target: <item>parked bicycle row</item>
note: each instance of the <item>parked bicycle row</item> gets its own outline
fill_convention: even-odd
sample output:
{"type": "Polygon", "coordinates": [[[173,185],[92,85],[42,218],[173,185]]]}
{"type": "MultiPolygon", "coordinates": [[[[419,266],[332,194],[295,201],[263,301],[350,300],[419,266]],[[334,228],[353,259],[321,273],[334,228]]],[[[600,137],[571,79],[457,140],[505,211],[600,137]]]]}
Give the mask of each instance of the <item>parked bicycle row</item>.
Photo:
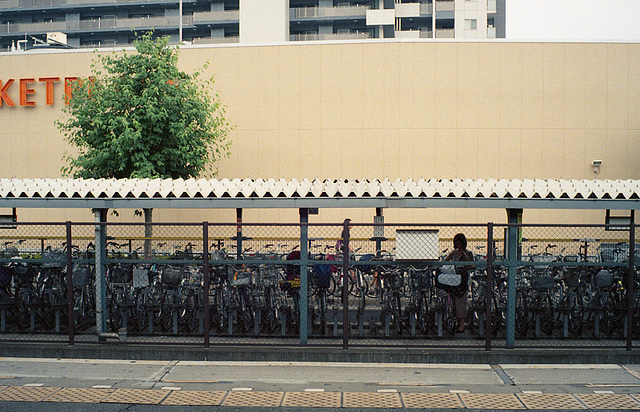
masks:
{"type": "MultiPolygon", "coordinates": [[[[516,330],[518,339],[552,337],[626,337],[626,290],[624,286],[625,268],[521,266],[517,271],[516,330]]],[[[378,264],[370,263],[350,267],[348,271],[349,327],[354,337],[431,337],[450,336],[454,331],[455,317],[451,295],[436,283],[441,264],[419,265],[378,264]]],[[[116,332],[126,329],[129,334],[201,335],[204,330],[204,278],[202,266],[190,264],[143,264],[115,263],[108,266],[106,298],[109,330],[116,332]]],[[[209,312],[211,334],[223,336],[298,336],[300,324],[300,281],[294,264],[248,265],[230,263],[210,267],[209,312]]],[[[29,264],[18,262],[2,266],[2,277],[11,276],[0,288],[0,311],[2,315],[2,331],[41,332],[66,332],[68,301],[66,285],[66,268],[56,264],[29,264]]],[[[308,325],[310,336],[339,336],[344,328],[342,290],[344,279],[341,266],[323,262],[309,267],[308,325]]],[[[490,304],[493,336],[503,336],[507,304],[507,269],[495,266],[491,294],[486,298],[487,271],[480,265],[471,272],[468,297],[469,319],[469,336],[484,336],[486,329],[486,301],[490,304]]],[[[86,263],[74,264],[73,291],[74,328],[77,334],[95,329],[95,301],[94,267],[86,263]]],[[[638,293],[633,293],[634,336],[640,331],[640,311],[638,293]]]]}

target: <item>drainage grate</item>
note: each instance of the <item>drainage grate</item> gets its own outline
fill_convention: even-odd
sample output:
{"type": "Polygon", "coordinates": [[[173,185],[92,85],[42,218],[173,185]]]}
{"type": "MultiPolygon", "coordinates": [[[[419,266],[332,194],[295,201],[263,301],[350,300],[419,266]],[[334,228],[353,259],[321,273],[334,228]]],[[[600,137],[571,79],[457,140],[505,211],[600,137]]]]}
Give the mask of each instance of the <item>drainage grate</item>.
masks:
{"type": "Polygon", "coordinates": [[[377,408],[401,408],[402,405],[399,393],[381,393],[362,392],[358,393],[343,393],[343,407],[377,408]]]}
{"type": "Polygon", "coordinates": [[[158,404],[169,394],[165,391],[157,390],[129,389],[118,389],[102,400],[102,402],[111,403],[138,404],[158,404]]]}
{"type": "Polygon", "coordinates": [[[63,388],[45,399],[46,402],[68,402],[91,403],[99,403],[107,396],[115,391],[115,389],[104,389],[82,388],[63,388]]]}
{"type": "Polygon", "coordinates": [[[518,398],[522,401],[527,408],[532,409],[582,409],[586,408],[571,394],[545,394],[524,393],[520,394],[517,394],[518,398]]]}
{"type": "Polygon", "coordinates": [[[51,395],[61,389],[58,387],[23,387],[9,387],[0,392],[0,400],[5,401],[25,401],[38,402],[51,395]]]}
{"type": "Polygon", "coordinates": [[[453,409],[462,408],[463,405],[457,394],[447,393],[402,393],[402,399],[406,408],[446,409],[453,409]]]}
{"type": "Polygon", "coordinates": [[[315,407],[336,408],[340,408],[342,395],[340,392],[286,392],[282,404],[283,407],[315,407]]]}
{"type": "Polygon", "coordinates": [[[591,409],[632,409],[636,410],[640,409],[640,403],[630,396],[625,394],[577,394],[576,397],[591,409]]]}
{"type": "Polygon", "coordinates": [[[168,397],[162,402],[162,405],[179,405],[202,406],[219,406],[227,392],[225,391],[172,391],[168,397]]]}
{"type": "Polygon", "coordinates": [[[221,406],[245,406],[268,407],[276,407],[280,406],[284,394],[283,392],[245,391],[230,391],[221,406]]]}
{"type": "Polygon", "coordinates": [[[466,408],[473,409],[524,409],[524,406],[514,394],[459,394],[466,408]]]}

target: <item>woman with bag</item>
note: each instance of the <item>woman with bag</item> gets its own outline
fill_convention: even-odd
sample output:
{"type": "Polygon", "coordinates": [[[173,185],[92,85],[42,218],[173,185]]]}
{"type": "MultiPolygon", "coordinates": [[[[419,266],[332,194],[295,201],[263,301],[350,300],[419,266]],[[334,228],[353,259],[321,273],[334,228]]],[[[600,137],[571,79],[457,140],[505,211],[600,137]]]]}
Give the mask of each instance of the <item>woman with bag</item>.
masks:
{"type": "MultiPolygon", "coordinates": [[[[473,266],[456,266],[456,271],[461,277],[460,285],[454,288],[451,293],[454,298],[454,305],[457,322],[456,332],[461,333],[465,331],[465,324],[467,316],[467,296],[469,275],[469,271],[473,269],[473,266]]],[[[464,234],[459,233],[454,236],[453,243],[454,248],[445,259],[445,261],[473,261],[473,254],[467,250],[467,240],[464,234]]]]}

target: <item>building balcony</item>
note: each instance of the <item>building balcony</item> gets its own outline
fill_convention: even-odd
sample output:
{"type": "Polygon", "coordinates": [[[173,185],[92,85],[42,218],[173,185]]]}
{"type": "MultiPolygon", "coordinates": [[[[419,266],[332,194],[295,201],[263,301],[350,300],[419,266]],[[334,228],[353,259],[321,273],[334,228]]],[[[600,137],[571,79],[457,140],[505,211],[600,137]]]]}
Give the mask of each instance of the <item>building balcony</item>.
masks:
{"type": "MultiPolygon", "coordinates": [[[[150,3],[176,5],[180,2],[176,0],[167,2],[162,0],[93,0],[89,1],[85,0],[0,0],[0,11],[5,10],[15,10],[36,8],[40,9],[45,8],[84,7],[91,8],[113,5],[127,5],[148,4],[150,3]]],[[[194,3],[196,0],[182,0],[186,3],[194,3]]]]}
{"type": "MultiPolygon", "coordinates": [[[[101,30],[115,30],[148,29],[177,28],[180,23],[178,15],[170,17],[155,17],[143,18],[121,19],[114,17],[108,17],[76,21],[67,21],[40,23],[11,23],[0,26],[0,34],[36,33],[55,32],[65,32],[101,30]]],[[[182,25],[193,25],[193,16],[183,16],[182,25]]]]}
{"type": "Polygon", "coordinates": [[[221,11],[201,12],[197,12],[193,14],[193,22],[196,24],[219,23],[224,22],[239,22],[239,10],[232,10],[230,11],[221,11]]]}
{"type": "Polygon", "coordinates": [[[352,18],[357,17],[362,18],[366,18],[366,11],[371,8],[368,6],[342,6],[338,7],[310,7],[294,8],[290,9],[290,19],[312,19],[325,18],[329,19],[334,18],[352,18]]]}
{"type": "Polygon", "coordinates": [[[228,36],[230,37],[208,38],[210,37],[203,38],[199,38],[193,39],[192,44],[228,44],[239,43],[239,36],[228,36]]]}
{"type": "Polygon", "coordinates": [[[436,12],[451,12],[455,11],[455,5],[454,1],[437,1],[436,4],[436,12]]]}
{"type": "Polygon", "coordinates": [[[334,33],[328,34],[308,33],[290,34],[290,41],[306,41],[329,40],[347,40],[368,39],[373,36],[368,32],[361,33],[334,33]]]}
{"type": "Polygon", "coordinates": [[[420,6],[420,11],[421,15],[431,15],[433,12],[433,4],[429,4],[421,3],[420,6]]]}
{"type": "Polygon", "coordinates": [[[437,29],[436,32],[436,38],[455,38],[455,30],[453,29],[437,29]]]}

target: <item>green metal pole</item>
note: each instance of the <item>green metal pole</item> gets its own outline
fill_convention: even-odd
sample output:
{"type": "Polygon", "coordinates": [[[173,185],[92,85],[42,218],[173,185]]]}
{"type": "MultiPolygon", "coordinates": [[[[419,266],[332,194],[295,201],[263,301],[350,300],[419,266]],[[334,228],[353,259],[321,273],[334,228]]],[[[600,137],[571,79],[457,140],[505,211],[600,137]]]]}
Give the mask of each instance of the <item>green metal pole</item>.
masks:
{"type": "Polygon", "coordinates": [[[73,287],[73,271],[72,248],[72,232],[71,221],[66,221],[66,241],[67,249],[66,253],[67,263],[67,274],[66,278],[67,296],[67,300],[69,341],[69,345],[74,345],[74,310],[73,287]]]}
{"type": "Polygon", "coordinates": [[[627,288],[627,326],[626,324],[627,331],[626,350],[630,351],[632,349],[633,327],[633,314],[635,301],[634,296],[635,259],[635,211],[631,209],[630,214],[629,247],[629,256],[628,260],[629,262],[626,290],[627,288]]]}
{"type": "Polygon", "coordinates": [[[203,271],[204,281],[202,298],[203,304],[203,321],[204,343],[204,347],[207,348],[210,346],[210,326],[209,299],[210,279],[209,256],[209,242],[208,223],[206,220],[203,224],[203,271]]]}
{"type": "Polygon", "coordinates": [[[243,208],[236,208],[237,231],[236,235],[237,255],[237,260],[242,260],[242,252],[243,248],[242,241],[243,241],[242,214],[243,208]]]}
{"type": "Polygon", "coordinates": [[[300,344],[305,346],[308,342],[308,221],[308,209],[304,208],[299,208],[300,220],[300,287],[299,291],[300,295],[299,303],[300,325],[300,344]]]}
{"type": "MultiPolygon", "coordinates": [[[[487,264],[485,297],[491,296],[493,289],[493,223],[489,221],[487,229],[487,264]]],[[[485,350],[489,351],[491,348],[491,343],[492,329],[491,325],[492,321],[491,304],[490,299],[485,299],[485,317],[486,321],[485,326],[485,350]]]]}
{"type": "Polygon", "coordinates": [[[349,314],[349,304],[348,300],[349,288],[349,250],[350,228],[349,229],[350,219],[344,219],[342,236],[343,248],[343,278],[342,293],[343,315],[343,349],[348,349],[349,331],[350,327],[349,314]]]}
{"type": "Polygon", "coordinates": [[[95,267],[96,323],[97,324],[96,331],[99,337],[99,341],[105,340],[99,335],[106,332],[107,307],[106,302],[106,267],[105,263],[106,255],[106,227],[103,223],[107,221],[107,209],[97,209],[95,212],[95,267]]]}
{"type": "Polygon", "coordinates": [[[516,288],[516,277],[519,246],[519,228],[516,224],[521,223],[522,209],[507,209],[508,219],[508,257],[508,273],[507,296],[506,331],[506,348],[513,348],[515,345],[515,322],[516,288]]]}

